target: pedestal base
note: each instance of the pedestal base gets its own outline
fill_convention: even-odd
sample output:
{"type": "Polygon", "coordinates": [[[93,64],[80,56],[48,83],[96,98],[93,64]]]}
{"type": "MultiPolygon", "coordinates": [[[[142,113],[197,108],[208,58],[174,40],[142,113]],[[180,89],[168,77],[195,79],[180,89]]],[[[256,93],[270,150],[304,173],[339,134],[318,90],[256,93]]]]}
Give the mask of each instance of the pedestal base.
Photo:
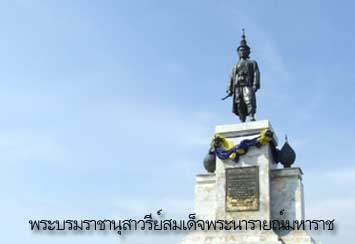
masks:
{"type": "Polygon", "coordinates": [[[188,235],[183,239],[182,244],[261,244],[259,243],[266,244],[282,244],[277,235],[271,231],[265,231],[259,232],[255,231],[251,231],[243,232],[245,231],[236,232],[230,233],[232,232],[226,232],[220,231],[222,232],[198,232],[192,233],[188,235]]]}
{"type": "MultiPolygon", "coordinates": [[[[291,221],[304,219],[304,204],[302,178],[302,172],[300,168],[278,169],[274,159],[272,147],[277,145],[277,138],[274,132],[273,145],[267,144],[260,147],[251,147],[245,155],[241,156],[237,162],[229,159],[223,160],[216,158],[216,173],[199,174],[196,179],[195,196],[195,208],[197,220],[221,220],[234,221],[242,220],[251,221],[255,220],[268,221],[272,220],[291,221]]],[[[248,231],[216,231],[194,232],[189,234],[183,239],[182,244],[314,244],[315,242],[306,231],[291,231],[286,232],[276,231],[260,231],[250,230],[248,231]]],[[[273,131],[270,122],[266,120],[239,124],[216,126],[216,133],[220,134],[237,145],[243,141],[253,139],[266,129],[273,131]]]]}
{"type": "Polygon", "coordinates": [[[311,238],[309,234],[304,231],[293,231],[287,234],[288,235],[281,236],[281,240],[286,244],[314,244],[316,243],[313,238],[311,238]]]}

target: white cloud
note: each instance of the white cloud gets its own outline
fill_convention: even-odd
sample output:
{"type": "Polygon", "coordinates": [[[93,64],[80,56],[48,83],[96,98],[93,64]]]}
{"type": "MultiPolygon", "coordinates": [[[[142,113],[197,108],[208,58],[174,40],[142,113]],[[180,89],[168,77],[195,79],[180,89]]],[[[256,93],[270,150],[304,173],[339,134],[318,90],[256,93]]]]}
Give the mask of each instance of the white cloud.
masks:
{"type": "Polygon", "coordinates": [[[307,174],[309,178],[308,183],[305,187],[305,190],[307,194],[305,210],[307,219],[335,219],[336,227],[336,231],[328,232],[312,232],[312,234],[316,240],[320,240],[324,243],[331,244],[348,242],[354,237],[353,230],[354,225],[353,223],[355,204],[355,194],[354,190],[355,186],[355,171],[353,166],[351,165],[345,167],[332,169],[318,169],[317,172],[308,172],[307,174]]]}
{"type": "Polygon", "coordinates": [[[355,167],[349,167],[345,168],[339,168],[335,170],[327,172],[325,175],[326,178],[332,181],[337,184],[346,184],[349,189],[352,185],[353,186],[355,187],[355,167]]]}
{"type": "Polygon", "coordinates": [[[184,199],[173,197],[156,198],[142,197],[118,197],[113,199],[112,214],[116,217],[122,218],[123,217],[143,217],[147,214],[153,213],[151,214],[157,218],[157,211],[161,209],[163,210],[162,213],[165,218],[187,218],[188,214],[193,213],[193,208],[194,204],[192,199],[184,199]]]}
{"type": "Polygon", "coordinates": [[[58,162],[66,149],[56,141],[55,135],[45,130],[29,129],[15,129],[13,130],[2,131],[0,134],[0,157],[2,162],[15,162],[35,160],[40,160],[52,162],[58,162]]]}

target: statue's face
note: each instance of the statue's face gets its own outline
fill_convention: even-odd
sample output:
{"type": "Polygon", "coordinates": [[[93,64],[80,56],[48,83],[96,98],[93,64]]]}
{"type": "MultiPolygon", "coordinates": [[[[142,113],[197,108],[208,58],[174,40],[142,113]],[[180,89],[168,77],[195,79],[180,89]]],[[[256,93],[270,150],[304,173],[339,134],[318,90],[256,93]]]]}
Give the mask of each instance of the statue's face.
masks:
{"type": "Polygon", "coordinates": [[[246,48],[242,47],[240,47],[238,51],[238,54],[240,58],[247,58],[248,56],[248,50],[246,48]]]}

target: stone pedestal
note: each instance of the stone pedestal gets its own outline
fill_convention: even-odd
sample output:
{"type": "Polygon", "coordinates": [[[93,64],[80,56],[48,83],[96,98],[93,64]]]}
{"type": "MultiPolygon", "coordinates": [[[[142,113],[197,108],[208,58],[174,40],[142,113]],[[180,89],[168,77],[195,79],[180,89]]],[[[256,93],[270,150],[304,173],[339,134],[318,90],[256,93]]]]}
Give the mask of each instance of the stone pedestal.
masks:
{"type": "MultiPolygon", "coordinates": [[[[207,220],[276,220],[299,220],[304,219],[304,208],[303,197],[302,172],[300,168],[278,169],[272,154],[271,145],[267,144],[259,148],[251,147],[247,153],[239,158],[238,164],[231,160],[224,160],[216,159],[216,169],[215,173],[198,174],[196,178],[195,197],[195,212],[198,219],[207,220]]],[[[307,233],[300,231],[287,232],[261,231],[250,230],[246,231],[210,231],[189,233],[183,240],[182,244],[240,244],[307,244],[314,243],[307,233]]],[[[265,129],[273,130],[269,120],[260,121],[229,125],[218,125],[215,131],[238,145],[242,140],[255,138],[265,129]]],[[[274,132],[274,139],[273,144],[277,146],[277,138],[274,132]]]]}
{"type": "MultiPolygon", "coordinates": [[[[216,219],[232,219],[236,220],[240,219],[251,220],[269,220],[271,215],[270,198],[270,169],[276,168],[272,155],[270,145],[268,144],[260,148],[251,147],[246,155],[240,157],[238,164],[231,160],[225,160],[223,161],[217,158],[216,163],[216,197],[217,201],[216,212],[216,219]],[[247,167],[252,170],[251,166],[258,171],[256,180],[259,188],[257,194],[258,205],[257,209],[252,207],[240,208],[240,210],[230,211],[226,208],[226,172],[231,169],[236,168],[246,169],[247,167]]],[[[267,120],[231,125],[216,126],[216,133],[221,134],[238,145],[243,139],[251,139],[257,137],[263,129],[268,129],[272,130],[271,124],[267,120]]],[[[253,179],[252,179],[244,183],[248,185],[252,184],[253,179]]],[[[277,144],[276,138],[274,143],[277,144]]]]}

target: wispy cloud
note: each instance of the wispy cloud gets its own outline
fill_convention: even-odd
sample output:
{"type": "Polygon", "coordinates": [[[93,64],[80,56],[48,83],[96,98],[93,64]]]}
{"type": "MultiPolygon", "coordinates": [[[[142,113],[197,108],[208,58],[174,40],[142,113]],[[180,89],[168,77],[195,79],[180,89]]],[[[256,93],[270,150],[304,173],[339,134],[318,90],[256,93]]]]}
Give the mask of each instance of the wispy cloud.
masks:
{"type": "Polygon", "coordinates": [[[326,173],[325,172],[325,176],[328,180],[340,185],[345,185],[348,187],[346,188],[351,188],[353,185],[355,188],[355,167],[351,166],[343,168],[344,167],[333,170],[326,173]]]}
{"type": "Polygon", "coordinates": [[[162,216],[166,218],[187,218],[188,214],[193,213],[193,199],[188,199],[176,198],[176,196],[167,197],[159,198],[153,198],[145,197],[143,198],[138,196],[136,197],[117,197],[113,199],[113,203],[112,212],[113,215],[121,218],[126,217],[138,216],[143,217],[147,214],[152,214],[155,218],[159,217],[156,212],[162,209],[162,216]]]}
{"type": "Polygon", "coordinates": [[[348,165],[348,166],[332,170],[322,169],[307,173],[308,180],[305,186],[306,196],[306,219],[335,219],[336,225],[336,231],[332,232],[312,232],[316,239],[322,241],[322,243],[329,243],[346,242],[353,234],[353,217],[352,213],[355,206],[355,171],[353,165],[348,165]]]}
{"type": "Polygon", "coordinates": [[[25,129],[16,129],[4,131],[0,132],[0,157],[2,162],[12,163],[13,162],[19,163],[31,161],[37,161],[56,162],[61,161],[61,157],[66,149],[61,144],[56,141],[55,133],[49,131],[38,129],[31,129],[27,128],[25,129]]]}

